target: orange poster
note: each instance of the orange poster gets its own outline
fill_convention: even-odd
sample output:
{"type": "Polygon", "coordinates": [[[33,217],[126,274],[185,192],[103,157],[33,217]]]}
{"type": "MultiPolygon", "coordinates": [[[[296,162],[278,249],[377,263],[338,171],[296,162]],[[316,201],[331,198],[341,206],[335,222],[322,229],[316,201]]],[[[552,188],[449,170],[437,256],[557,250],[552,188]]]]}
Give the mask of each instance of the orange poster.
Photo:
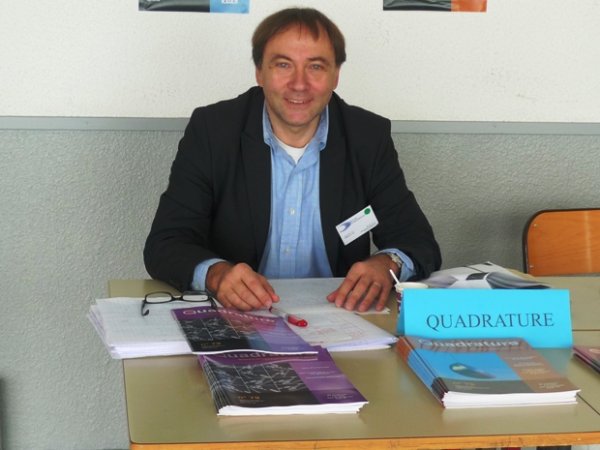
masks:
{"type": "Polygon", "coordinates": [[[485,12],[487,5],[487,0],[452,0],[451,5],[451,11],[474,12],[485,12]]]}

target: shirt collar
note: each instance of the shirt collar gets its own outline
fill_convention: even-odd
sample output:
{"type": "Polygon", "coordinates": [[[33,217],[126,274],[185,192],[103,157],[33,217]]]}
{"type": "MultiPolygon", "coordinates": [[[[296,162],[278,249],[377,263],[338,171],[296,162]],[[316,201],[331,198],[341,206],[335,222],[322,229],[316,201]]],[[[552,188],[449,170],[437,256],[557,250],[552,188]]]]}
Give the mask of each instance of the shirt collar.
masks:
{"type": "MultiPolygon", "coordinates": [[[[319,151],[325,148],[327,141],[329,122],[328,106],[327,105],[321,115],[318,127],[314,135],[309,144],[317,143],[319,151]]],[[[278,147],[277,141],[273,132],[265,103],[263,106],[263,137],[264,141],[269,147],[274,148],[278,147]]]]}

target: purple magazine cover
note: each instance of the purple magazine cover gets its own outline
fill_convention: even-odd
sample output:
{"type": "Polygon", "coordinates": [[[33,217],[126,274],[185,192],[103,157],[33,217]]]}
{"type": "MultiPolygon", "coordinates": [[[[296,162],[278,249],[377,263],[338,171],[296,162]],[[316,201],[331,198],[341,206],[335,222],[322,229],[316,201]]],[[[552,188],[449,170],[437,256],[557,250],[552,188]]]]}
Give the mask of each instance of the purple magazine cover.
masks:
{"type": "Polygon", "coordinates": [[[581,359],[584,362],[597,371],[600,372],[600,346],[575,345],[573,348],[575,355],[581,359]]]}
{"type": "Polygon", "coordinates": [[[248,352],[218,355],[199,355],[199,361],[207,378],[218,411],[227,406],[234,406],[246,408],[258,408],[309,405],[319,406],[337,404],[356,404],[358,408],[368,402],[338,368],[326,349],[318,347],[318,355],[269,355],[248,352]]]}
{"type": "Polygon", "coordinates": [[[193,353],[199,354],[232,352],[237,351],[256,351],[280,354],[316,353],[316,349],[310,345],[290,329],[287,323],[280,317],[257,316],[231,309],[220,308],[214,309],[208,306],[183,308],[172,310],[173,315],[178,322],[193,353]]]}

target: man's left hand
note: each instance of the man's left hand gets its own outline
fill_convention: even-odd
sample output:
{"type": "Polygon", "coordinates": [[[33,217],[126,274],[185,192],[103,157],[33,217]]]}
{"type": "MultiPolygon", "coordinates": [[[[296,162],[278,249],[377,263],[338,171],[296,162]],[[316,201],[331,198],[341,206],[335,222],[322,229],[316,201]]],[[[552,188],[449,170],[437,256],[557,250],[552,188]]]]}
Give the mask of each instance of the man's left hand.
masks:
{"type": "Polygon", "coordinates": [[[396,264],[385,254],[376,254],[363,261],[353,264],[341,285],[334,291],[327,296],[327,300],[334,303],[337,307],[342,307],[348,310],[356,310],[360,312],[366,311],[374,304],[377,311],[382,310],[387,302],[393,283],[389,270],[393,267],[397,270],[396,264]]]}

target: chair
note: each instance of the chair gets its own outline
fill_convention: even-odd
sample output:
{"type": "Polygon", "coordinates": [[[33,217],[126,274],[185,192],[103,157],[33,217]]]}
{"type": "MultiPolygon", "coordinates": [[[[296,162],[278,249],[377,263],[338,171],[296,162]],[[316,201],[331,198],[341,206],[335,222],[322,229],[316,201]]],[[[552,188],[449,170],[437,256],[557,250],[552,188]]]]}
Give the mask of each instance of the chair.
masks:
{"type": "Polygon", "coordinates": [[[528,220],[523,233],[523,255],[524,271],[535,276],[570,275],[600,273],[600,208],[583,209],[543,210],[536,213],[528,220]]]}

